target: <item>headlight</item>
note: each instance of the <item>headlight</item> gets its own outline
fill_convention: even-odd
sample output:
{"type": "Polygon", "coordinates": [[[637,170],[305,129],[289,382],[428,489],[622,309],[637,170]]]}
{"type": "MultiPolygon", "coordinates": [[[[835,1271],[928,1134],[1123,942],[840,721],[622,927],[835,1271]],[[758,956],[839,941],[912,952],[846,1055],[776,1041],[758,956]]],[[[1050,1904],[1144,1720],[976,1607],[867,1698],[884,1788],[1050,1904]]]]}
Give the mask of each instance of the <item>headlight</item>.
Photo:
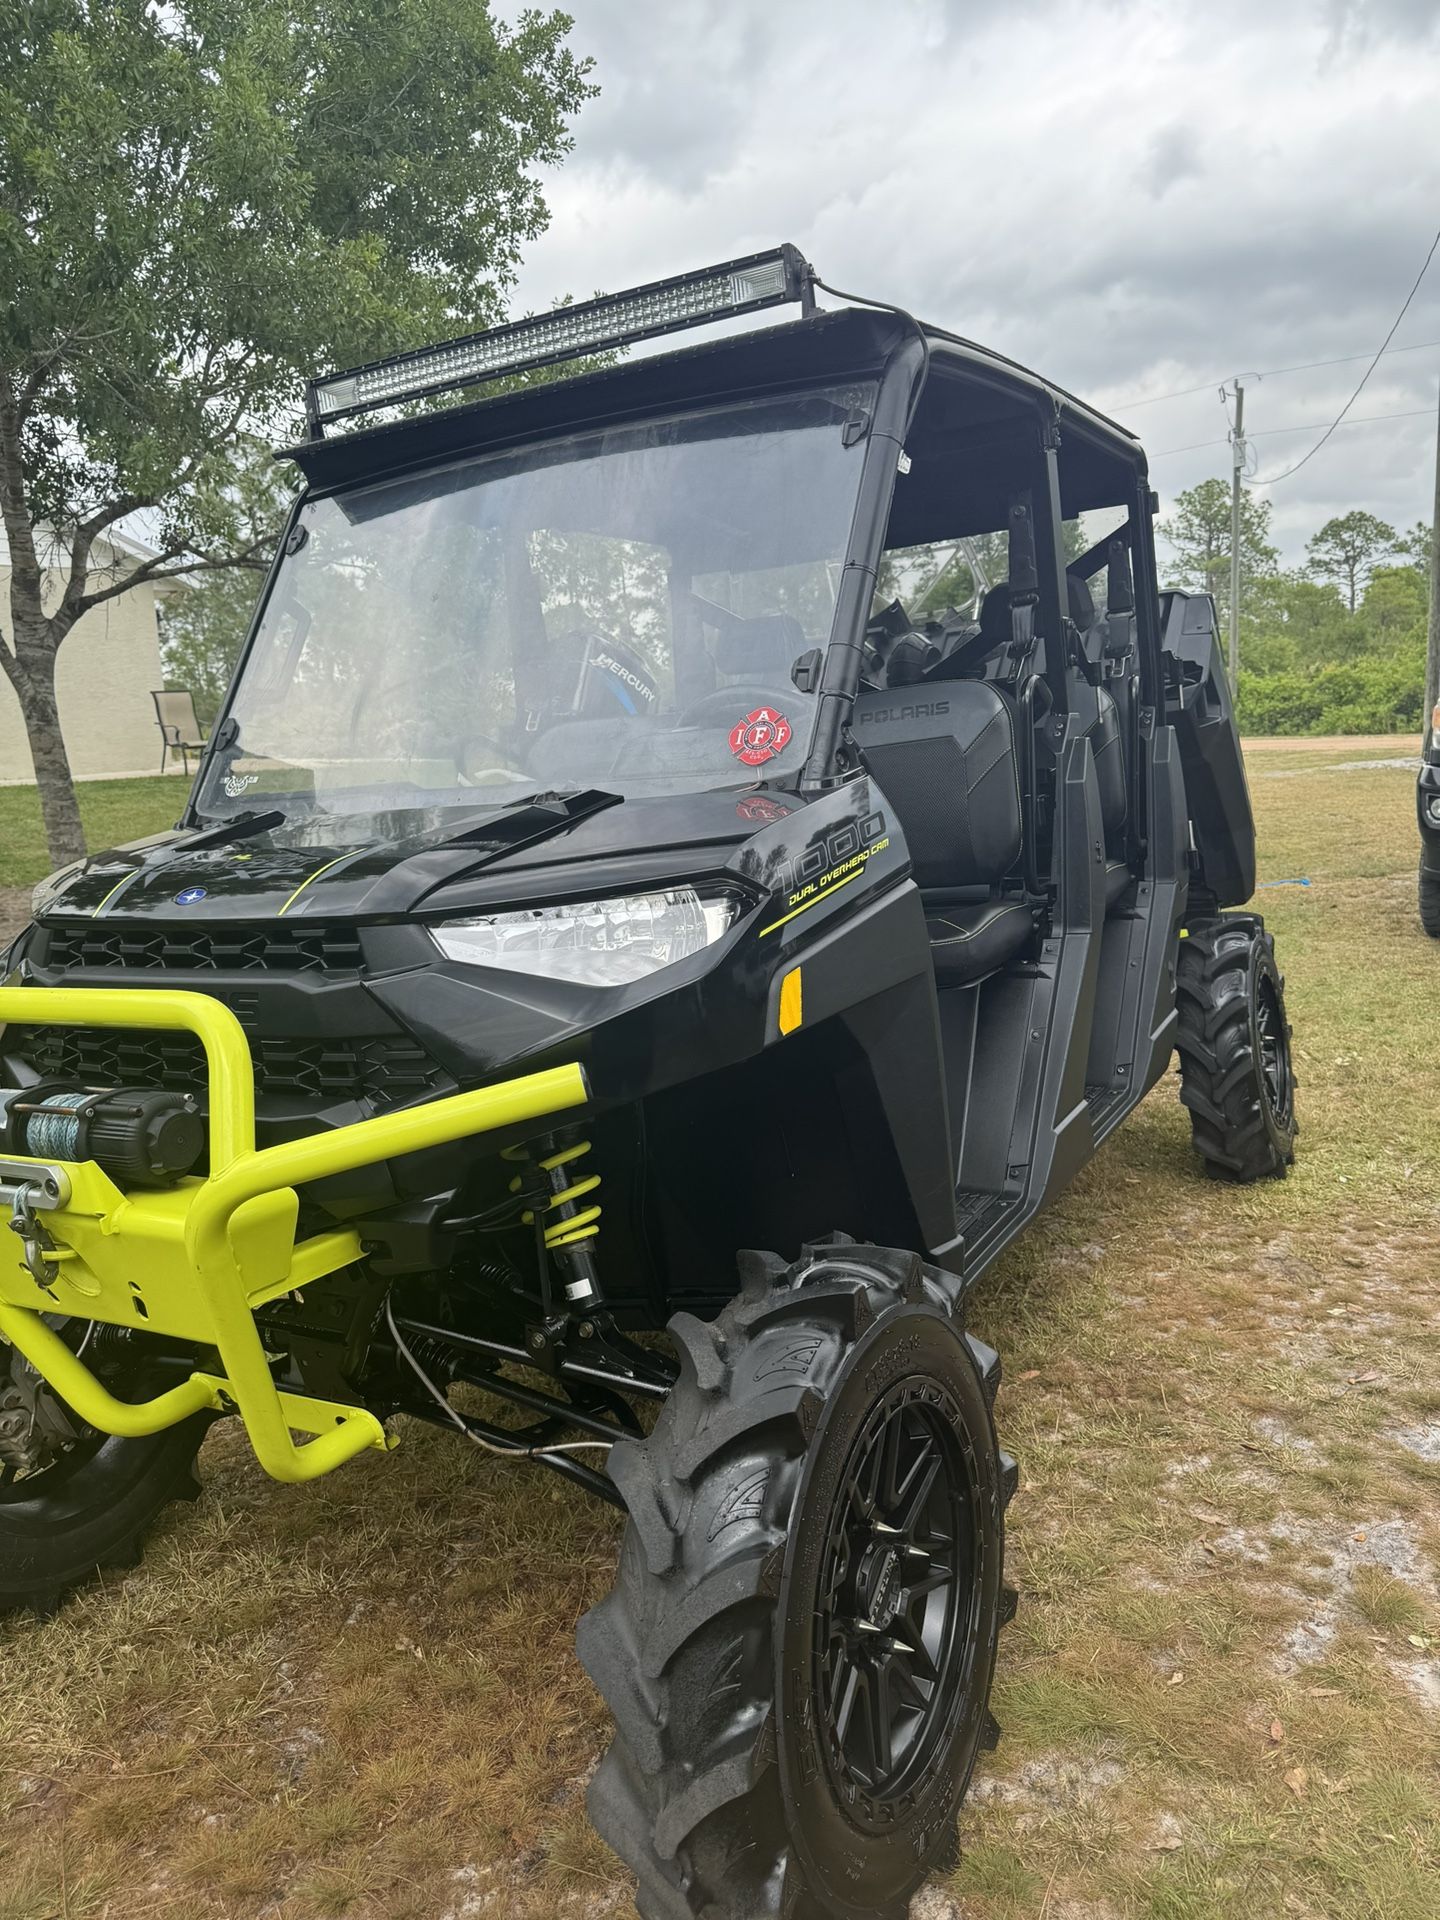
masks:
{"type": "Polygon", "coordinates": [[[447,922],[431,930],[438,945],[449,959],[596,986],[624,986],[699,952],[717,941],[738,917],[742,904],[733,893],[702,895],[689,887],[447,922]]]}
{"type": "Polygon", "coordinates": [[[1431,795],[1427,798],[1426,807],[1427,815],[1432,822],[1440,823],[1440,795],[1431,795]]]}
{"type": "Polygon", "coordinates": [[[83,859],[65,866],[38,883],[32,894],[31,909],[32,918],[37,918],[58,900],[74,877],[87,863],[83,859]]]}

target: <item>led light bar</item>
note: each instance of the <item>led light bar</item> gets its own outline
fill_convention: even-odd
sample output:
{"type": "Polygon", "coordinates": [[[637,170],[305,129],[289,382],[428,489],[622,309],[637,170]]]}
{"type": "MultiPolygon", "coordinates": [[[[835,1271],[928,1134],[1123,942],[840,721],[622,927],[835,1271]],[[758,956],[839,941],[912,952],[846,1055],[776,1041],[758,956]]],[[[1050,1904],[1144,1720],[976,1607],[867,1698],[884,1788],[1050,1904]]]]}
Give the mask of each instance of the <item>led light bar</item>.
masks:
{"type": "Polygon", "coordinates": [[[306,410],[312,435],[319,438],[326,422],[482,382],[486,380],[791,301],[812,305],[813,271],[796,248],[786,243],[779,248],[513,323],[309,382],[306,410]]]}

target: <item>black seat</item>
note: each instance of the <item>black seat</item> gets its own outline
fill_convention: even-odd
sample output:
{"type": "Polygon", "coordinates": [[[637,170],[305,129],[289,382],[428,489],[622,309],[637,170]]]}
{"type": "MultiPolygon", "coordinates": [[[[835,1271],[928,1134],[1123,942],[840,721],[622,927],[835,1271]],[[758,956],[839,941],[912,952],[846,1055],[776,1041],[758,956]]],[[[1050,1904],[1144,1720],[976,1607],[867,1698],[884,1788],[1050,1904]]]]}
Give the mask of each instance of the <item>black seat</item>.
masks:
{"type": "MultiPolygon", "coordinates": [[[[1106,907],[1112,906],[1129,884],[1130,872],[1121,852],[1128,809],[1124,740],[1116,701],[1106,687],[1079,676],[1071,676],[1071,705],[1091,743],[1107,857],[1105,881],[1106,907]]],[[[1068,574],[1070,616],[1088,661],[1099,663],[1103,654],[1106,622],[1098,616],[1087,582],[1068,574]]]]}
{"type": "Polygon", "coordinates": [[[1020,859],[1022,840],[1021,800],[1012,707],[1004,692],[984,681],[959,680],[858,696],[851,724],[868,766],[905,835],[916,882],[927,899],[927,919],[938,982],[949,985],[980,979],[1020,951],[1034,934],[1034,917],[1026,905],[998,897],[1000,887],[1020,859]]]}
{"type": "Polygon", "coordinates": [[[927,914],[926,925],[938,986],[965,984],[993,972],[1023,948],[1036,930],[1033,914],[1023,902],[998,898],[976,903],[950,907],[927,914]]]}

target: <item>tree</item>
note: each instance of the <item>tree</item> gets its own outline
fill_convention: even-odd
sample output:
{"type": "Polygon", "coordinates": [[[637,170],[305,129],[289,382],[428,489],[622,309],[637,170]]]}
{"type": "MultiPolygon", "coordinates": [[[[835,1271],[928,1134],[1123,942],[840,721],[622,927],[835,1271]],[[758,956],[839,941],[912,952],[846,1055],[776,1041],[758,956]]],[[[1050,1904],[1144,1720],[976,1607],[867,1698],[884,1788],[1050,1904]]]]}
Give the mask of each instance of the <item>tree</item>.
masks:
{"type": "Polygon", "coordinates": [[[1422,521],[1418,521],[1396,541],[1396,553],[1408,565],[1427,578],[1430,570],[1433,530],[1431,526],[1422,521]]]}
{"type": "Polygon", "coordinates": [[[1375,567],[1369,578],[1360,609],[1370,649],[1379,652],[1392,651],[1399,645],[1424,640],[1427,614],[1427,581],[1413,566],[1375,567]]]}
{"type": "Polygon", "coordinates": [[[52,859],[76,858],[85,847],[54,695],[56,653],[83,614],[141,582],[250,565],[272,538],[276,483],[252,463],[233,464],[236,435],[272,441],[295,433],[302,373],[358,361],[500,319],[522,245],[543,228],[547,213],[535,172],[569,150],[568,123],[594,89],[566,43],[567,16],[528,10],[505,26],[482,0],[106,0],[27,0],[0,36],[0,504],[11,567],[9,636],[0,633],[0,661],[24,712],[52,859]],[[109,528],[139,514],[155,557],[101,574],[94,559],[109,528]]]}
{"type": "Polygon", "coordinates": [[[1242,631],[1242,655],[1247,668],[1280,670],[1288,666],[1306,669],[1348,660],[1364,652],[1368,643],[1364,623],[1348,612],[1343,597],[1334,585],[1317,582],[1292,572],[1260,576],[1251,584],[1242,631]]]}
{"type": "Polygon", "coordinates": [[[1393,553],[1398,542],[1394,527],[1365,511],[1353,510],[1344,515],[1330,518],[1307,544],[1306,552],[1310,571],[1321,578],[1336,581],[1345,594],[1350,612],[1354,613],[1359,595],[1371,571],[1380,561],[1393,553]]]}
{"type": "MultiPolygon", "coordinates": [[[[1171,570],[1176,585],[1212,594],[1223,614],[1228,614],[1230,570],[1231,520],[1231,490],[1227,483],[1214,477],[1178,494],[1172,512],[1159,527],[1175,558],[1171,570]]],[[[1260,577],[1273,571],[1279,556],[1269,540],[1271,509],[1269,501],[1243,492],[1241,498],[1241,590],[1260,577]]]]}

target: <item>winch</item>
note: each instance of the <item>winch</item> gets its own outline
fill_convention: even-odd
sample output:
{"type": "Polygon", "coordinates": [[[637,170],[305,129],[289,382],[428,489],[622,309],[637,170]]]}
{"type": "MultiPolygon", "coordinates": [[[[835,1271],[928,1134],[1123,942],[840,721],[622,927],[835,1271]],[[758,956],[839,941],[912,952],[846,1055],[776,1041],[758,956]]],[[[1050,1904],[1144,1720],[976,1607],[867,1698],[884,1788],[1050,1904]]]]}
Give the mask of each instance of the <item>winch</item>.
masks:
{"type": "Polygon", "coordinates": [[[204,1126],[193,1097],[161,1090],[134,1088],[82,1089],[54,1082],[42,1082],[28,1089],[0,1089],[0,1151],[68,1162],[93,1160],[122,1187],[166,1187],[193,1171],[204,1147],[204,1126]]]}

